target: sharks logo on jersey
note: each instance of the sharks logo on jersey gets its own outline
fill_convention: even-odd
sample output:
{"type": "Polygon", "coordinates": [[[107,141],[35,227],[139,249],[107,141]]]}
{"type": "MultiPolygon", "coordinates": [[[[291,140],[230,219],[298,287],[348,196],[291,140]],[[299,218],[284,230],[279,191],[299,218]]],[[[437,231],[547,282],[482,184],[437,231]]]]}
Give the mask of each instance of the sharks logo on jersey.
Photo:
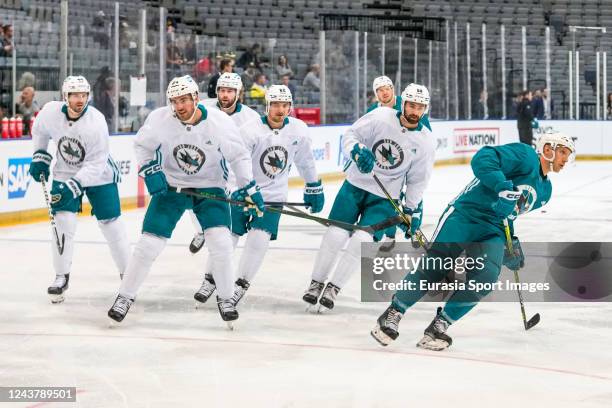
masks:
{"type": "Polygon", "coordinates": [[[518,191],[521,191],[521,196],[517,202],[515,209],[511,215],[508,218],[513,221],[520,215],[529,212],[534,206],[537,200],[537,192],[532,186],[523,184],[517,186],[518,191]]]}
{"type": "Polygon", "coordinates": [[[65,136],[59,139],[58,146],[58,153],[63,160],[68,164],[73,166],[77,166],[81,164],[84,160],[85,156],[85,151],[80,141],[77,138],[65,136]]]}
{"type": "Polygon", "coordinates": [[[264,174],[269,178],[273,179],[280,175],[284,171],[287,166],[288,160],[288,152],[283,146],[271,146],[265,150],[260,159],[260,166],[264,174]]]}
{"type": "Polygon", "coordinates": [[[180,169],[188,175],[192,175],[198,172],[202,167],[206,159],[204,152],[196,146],[187,144],[180,144],[174,148],[173,155],[180,169]]]}
{"type": "Polygon", "coordinates": [[[377,166],[386,170],[396,168],[401,165],[404,160],[404,153],[400,145],[391,139],[383,139],[374,144],[373,149],[376,159],[377,166]]]}

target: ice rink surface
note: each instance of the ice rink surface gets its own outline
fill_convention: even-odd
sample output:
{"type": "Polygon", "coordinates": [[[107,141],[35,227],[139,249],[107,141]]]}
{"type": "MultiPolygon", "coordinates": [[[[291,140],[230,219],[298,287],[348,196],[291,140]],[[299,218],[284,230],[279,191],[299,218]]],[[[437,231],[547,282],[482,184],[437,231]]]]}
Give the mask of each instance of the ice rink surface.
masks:
{"type": "MultiPolygon", "coordinates": [[[[279,241],[273,242],[262,268],[240,306],[240,318],[231,333],[222,322],[214,302],[195,310],[193,295],[200,285],[207,251],[194,256],[187,252],[193,229],[186,215],[146,280],[134,306],[120,327],[110,328],[106,312],[112,304],[120,280],[93,217],[80,217],[69,291],[65,303],[52,306],[45,291],[52,279],[49,224],[43,223],[0,229],[0,249],[3,281],[0,287],[0,386],[76,386],[78,403],[9,403],[6,407],[217,407],[410,407],[612,407],[612,303],[527,304],[527,314],[541,313],[542,322],[528,333],[523,330],[518,303],[483,303],[448,330],[455,342],[446,352],[428,352],[414,347],[438,306],[433,303],[418,304],[403,316],[398,341],[384,349],[368,335],[386,304],[361,304],[358,272],[340,294],[335,310],[325,315],[307,314],[301,297],[310,280],[311,268],[324,228],[306,220],[282,218],[279,241]]],[[[553,177],[553,197],[545,208],[521,217],[515,224],[517,235],[524,241],[612,241],[612,162],[580,162],[553,177]]],[[[469,166],[437,167],[424,199],[424,232],[430,236],[444,207],[472,177],[469,166]]],[[[144,211],[131,211],[123,214],[132,243],[137,242],[144,211]]],[[[328,212],[340,184],[327,184],[325,216],[328,212]]],[[[301,199],[301,190],[291,191],[290,199],[301,199]]]]}

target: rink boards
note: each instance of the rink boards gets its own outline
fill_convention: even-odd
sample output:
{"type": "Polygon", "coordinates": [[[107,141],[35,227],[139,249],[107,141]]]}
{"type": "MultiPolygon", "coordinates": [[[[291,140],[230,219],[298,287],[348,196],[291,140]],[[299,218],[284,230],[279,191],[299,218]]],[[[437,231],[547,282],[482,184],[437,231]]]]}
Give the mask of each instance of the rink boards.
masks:
{"type": "MultiPolygon", "coordinates": [[[[34,183],[28,173],[32,152],[32,140],[7,140],[1,142],[0,155],[0,226],[44,219],[46,212],[41,188],[38,183],[34,183]]],[[[519,141],[515,121],[432,121],[432,127],[437,140],[436,165],[446,164],[467,163],[472,155],[484,146],[504,144],[519,141]]],[[[542,121],[538,130],[533,133],[536,138],[538,133],[551,128],[568,134],[575,138],[579,159],[593,159],[612,160],[612,122],[600,121],[542,121]]],[[[142,182],[137,175],[138,170],[133,148],[133,134],[112,135],[110,146],[112,156],[121,171],[122,179],[120,186],[120,193],[123,208],[132,208],[144,205],[146,193],[142,182]]],[[[348,129],[349,125],[311,126],[312,147],[317,169],[322,178],[340,178],[345,158],[340,147],[344,132],[348,129]]],[[[295,166],[291,169],[292,183],[300,183],[295,166]]],[[[55,149],[52,142],[48,150],[54,155],[55,149]]],[[[89,211],[86,205],[84,211],[89,211]]]]}

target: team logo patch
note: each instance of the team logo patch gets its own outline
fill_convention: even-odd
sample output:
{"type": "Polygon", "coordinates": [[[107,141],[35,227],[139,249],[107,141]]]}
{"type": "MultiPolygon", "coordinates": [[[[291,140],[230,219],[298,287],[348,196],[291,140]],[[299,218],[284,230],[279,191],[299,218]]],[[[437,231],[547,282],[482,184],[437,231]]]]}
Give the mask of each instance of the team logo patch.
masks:
{"type": "Polygon", "coordinates": [[[58,153],[61,158],[68,164],[73,166],[77,166],[81,164],[85,157],[85,151],[80,141],[76,138],[67,136],[60,137],[58,144],[58,153]]]}
{"type": "Polygon", "coordinates": [[[510,220],[514,220],[520,215],[528,212],[532,210],[537,200],[537,192],[532,186],[528,185],[520,185],[516,188],[521,192],[521,196],[517,202],[515,209],[512,214],[508,217],[510,220]]]}
{"type": "Polygon", "coordinates": [[[379,168],[388,170],[396,168],[401,165],[404,160],[404,153],[400,145],[391,139],[382,139],[373,145],[373,149],[376,159],[376,163],[379,168]]]}
{"type": "Polygon", "coordinates": [[[188,175],[192,175],[198,172],[202,167],[206,159],[204,152],[196,146],[187,144],[180,144],[174,148],[173,155],[180,169],[188,175]]]}
{"type": "Polygon", "coordinates": [[[286,149],[281,146],[272,146],[265,150],[260,159],[260,166],[263,173],[267,176],[272,179],[276,178],[279,175],[286,169],[288,161],[288,153],[286,149]]]}

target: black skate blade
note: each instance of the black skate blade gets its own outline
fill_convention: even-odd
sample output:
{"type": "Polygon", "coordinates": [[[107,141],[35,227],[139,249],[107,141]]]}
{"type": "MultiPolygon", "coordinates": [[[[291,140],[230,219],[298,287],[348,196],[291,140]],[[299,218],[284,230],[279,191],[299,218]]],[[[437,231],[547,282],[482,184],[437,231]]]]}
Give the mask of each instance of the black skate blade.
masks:
{"type": "Polygon", "coordinates": [[[533,316],[530,320],[525,323],[525,330],[529,330],[540,322],[540,316],[538,312],[537,314],[533,316]]]}

